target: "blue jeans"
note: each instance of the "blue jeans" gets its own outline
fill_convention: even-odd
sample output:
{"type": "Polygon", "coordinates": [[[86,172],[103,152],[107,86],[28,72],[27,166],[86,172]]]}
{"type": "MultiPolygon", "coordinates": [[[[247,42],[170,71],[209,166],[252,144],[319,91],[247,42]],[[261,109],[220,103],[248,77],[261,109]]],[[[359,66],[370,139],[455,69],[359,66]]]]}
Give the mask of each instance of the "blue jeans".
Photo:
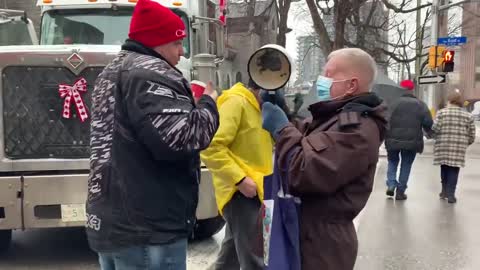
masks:
{"type": "Polygon", "coordinates": [[[387,177],[387,187],[390,189],[396,188],[398,192],[404,193],[407,188],[407,185],[412,165],[415,159],[416,155],[416,151],[400,150],[395,150],[391,151],[387,151],[388,166],[387,177]],[[397,171],[398,165],[400,161],[401,156],[401,162],[400,173],[397,182],[397,171]]]}
{"type": "Polygon", "coordinates": [[[183,239],[173,243],[164,245],[146,246],[138,246],[130,247],[113,252],[99,253],[99,259],[101,270],[186,270],[187,244],[187,239],[183,239]]]}

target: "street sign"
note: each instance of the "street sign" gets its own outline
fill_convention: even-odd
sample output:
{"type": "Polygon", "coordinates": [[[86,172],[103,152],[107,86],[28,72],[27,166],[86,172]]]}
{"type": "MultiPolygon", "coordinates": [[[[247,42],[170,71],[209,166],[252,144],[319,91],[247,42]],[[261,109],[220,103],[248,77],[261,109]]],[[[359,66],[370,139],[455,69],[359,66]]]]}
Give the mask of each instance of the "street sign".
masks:
{"type": "Polygon", "coordinates": [[[467,42],[467,37],[463,36],[461,37],[444,37],[438,38],[438,39],[437,43],[440,45],[452,46],[456,46],[464,44],[467,42]]]}
{"type": "Polygon", "coordinates": [[[440,74],[436,75],[433,75],[421,76],[418,78],[418,82],[420,85],[429,84],[442,84],[446,82],[446,74],[440,74]]]}

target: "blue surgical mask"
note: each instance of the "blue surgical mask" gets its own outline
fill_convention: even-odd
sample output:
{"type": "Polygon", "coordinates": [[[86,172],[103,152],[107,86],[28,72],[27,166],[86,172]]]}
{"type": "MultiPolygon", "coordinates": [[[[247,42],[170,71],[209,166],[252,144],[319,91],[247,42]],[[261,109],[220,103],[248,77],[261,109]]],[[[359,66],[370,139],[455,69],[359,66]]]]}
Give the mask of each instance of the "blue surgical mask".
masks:
{"type": "Polygon", "coordinates": [[[318,99],[321,101],[326,101],[331,99],[331,95],[330,91],[334,80],[330,78],[320,75],[317,79],[316,83],[317,95],[318,99]]]}

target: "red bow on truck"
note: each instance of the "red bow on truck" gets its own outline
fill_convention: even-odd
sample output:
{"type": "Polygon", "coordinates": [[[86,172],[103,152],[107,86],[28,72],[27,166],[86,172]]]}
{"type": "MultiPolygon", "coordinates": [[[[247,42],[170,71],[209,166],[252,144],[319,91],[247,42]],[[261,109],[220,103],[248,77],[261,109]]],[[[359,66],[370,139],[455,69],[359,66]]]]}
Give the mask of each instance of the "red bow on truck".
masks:
{"type": "Polygon", "coordinates": [[[59,91],[60,97],[65,99],[63,109],[63,117],[68,119],[71,115],[70,109],[72,96],[73,97],[81,122],[84,122],[88,118],[88,114],[83,100],[80,94],[87,92],[87,82],[84,78],[80,78],[72,86],[64,84],[59,84],[59,91]]]}

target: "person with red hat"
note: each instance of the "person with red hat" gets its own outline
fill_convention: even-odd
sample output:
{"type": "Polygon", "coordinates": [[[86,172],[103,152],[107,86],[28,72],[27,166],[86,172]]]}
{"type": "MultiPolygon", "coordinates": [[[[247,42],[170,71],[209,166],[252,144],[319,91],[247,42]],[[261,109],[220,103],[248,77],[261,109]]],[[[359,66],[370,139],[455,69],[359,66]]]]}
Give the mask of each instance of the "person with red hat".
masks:
{"type": "Polygon", "coordinates": [[[219,118],[216,102],[217,94],[211,83],[207,84],[204,94],[195,102],[188,82],[179,70],[175,68],[183,54],[182,40],[186,37],[185,24],[175,13],[157,2],[149,0],[139,0],[133,12],[128,39],[117,56],[98,77],[92,96],[91,119],[91,145],[90,172],[86,210],[86,229],[90,247],[99,254],[101,270],[134,270],[186,269],[187,240],[194,228],[198,198],[200,167],[200,151],[208,147],[219,126],[219,118]]]}
{"type": "Polygon", "coordinates": [[[391,113],[389,121],[389,129],[385,141],[385,145],[387,152],[388,166],[386,183],[387,187],[386,196],[395,196],[395,200],[406,200],[407,196],[405,193],[407,186],[411,169],[417,153],[422,153],[424,148],[424,132],[431,134],[433,122],[431,114],[426,104],[420,100],[412,93],[414,89],[414,83],[410,80],[404,80],[399,84],[406,91],[397,101],[393,103],[390,109],[391,113]],[[397,169],[401,159],[400,172],[397,179],[397,169]]]}
{"type": "Polygon", "coordinates": [[[410,80],[403,80],[402,82],[401,80],[400,86],[405,89],[410,91],[414,89],[415,87],[414,82],[410,80]]]}

